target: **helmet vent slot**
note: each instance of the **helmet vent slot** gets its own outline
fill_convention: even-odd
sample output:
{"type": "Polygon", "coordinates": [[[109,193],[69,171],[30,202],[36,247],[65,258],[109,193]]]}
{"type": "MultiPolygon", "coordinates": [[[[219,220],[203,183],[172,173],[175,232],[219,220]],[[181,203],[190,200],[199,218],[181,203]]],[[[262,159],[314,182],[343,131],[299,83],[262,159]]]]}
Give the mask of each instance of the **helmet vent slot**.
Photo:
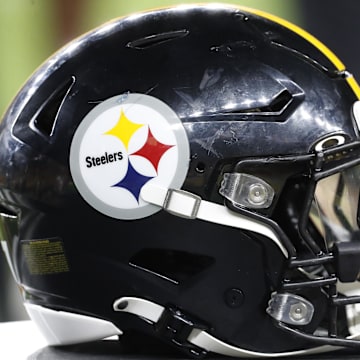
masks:
{"type": "Polygon", "coordinates": [[[276,96],[272,99],[270,103],[265,105],[252,108],[236,109],[232,109],[226,112],[226,114],[247,114],[270,115],[280,115],[289,105],[292,102],[293,98],[292,94],[287,90],[283,90],[276,96]]]}
{"type": "Polygon", "coordinates": [[[268,107],[268,109],[265,106],[265,111],[267,110],[274,113],[279,113],[283,111],[288,105],[291,101],[292,100],[292,96],[289,91],[285,90],[273,99],[271,103],[268,107]]]}
{"type": "Polygon", "coordinates": [[[130,42],[127,45],[127,47],[143,50],[166,42],[171,41],[187,36],[189,33],[189,31],[184,29],[175,31],[161,33],[144,37],[130,42]]]}
{"type": "Polygon", "coordinates": [[[160,277],[177,285],[191,278],[211,266],[214,262],[214,258],[209,256],[199,254],[195,254],[178,250],[166,249],[147,248],[142,250],[134,255],[129,262],[130,265],[139,269],[160,277]]]}
{"type": "Polygon", "coordinates": [[[72,77],[72,78],[64,83],[60,86],[46,99],[30,122],[30,128],[34,131],[39,133],[47,137],[51,137],[53,133],[58,116],[63,103],[73,84],[76,78],[72,77]]]}

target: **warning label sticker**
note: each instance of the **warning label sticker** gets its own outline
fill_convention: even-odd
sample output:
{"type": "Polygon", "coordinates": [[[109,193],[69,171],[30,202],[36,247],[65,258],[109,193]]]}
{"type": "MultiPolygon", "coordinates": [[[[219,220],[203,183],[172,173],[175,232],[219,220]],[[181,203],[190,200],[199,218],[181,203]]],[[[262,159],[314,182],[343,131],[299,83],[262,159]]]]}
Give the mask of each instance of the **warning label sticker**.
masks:
{"type": "Polygon", "coordinates": [[[22,241],[22,252],[29,271],[31,275],[45,275],[69,272],[69,265],[65,253],[62,240],[58,238],[50,238],[52,239],[32,240],[28,240],[22,241]]]}

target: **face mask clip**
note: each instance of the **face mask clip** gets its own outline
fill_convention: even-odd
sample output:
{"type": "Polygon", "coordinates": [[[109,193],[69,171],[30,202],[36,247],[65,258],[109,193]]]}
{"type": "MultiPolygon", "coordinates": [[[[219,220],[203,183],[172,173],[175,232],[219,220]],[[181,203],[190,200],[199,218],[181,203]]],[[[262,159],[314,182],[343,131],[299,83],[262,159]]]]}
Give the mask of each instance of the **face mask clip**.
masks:
{"type": "Polygon", "coordinates": [[[250,209],[265,209],[270,207],[275,195],[274,189],[265,181],[255,176],[243,173],[225,173],[220,188],[219,193],[234,204],[235,207],[244,207],[250,209]]]}
{"type": "Polygon", "coordinates": [[[337,276],[341,282],[353,282],[357,280],[359,276],[360,270],[360,231],[354,231],[351,236],[351,241],[341,242],[336,242],[334,245],[333,250],[337,272],[337,276]]]}

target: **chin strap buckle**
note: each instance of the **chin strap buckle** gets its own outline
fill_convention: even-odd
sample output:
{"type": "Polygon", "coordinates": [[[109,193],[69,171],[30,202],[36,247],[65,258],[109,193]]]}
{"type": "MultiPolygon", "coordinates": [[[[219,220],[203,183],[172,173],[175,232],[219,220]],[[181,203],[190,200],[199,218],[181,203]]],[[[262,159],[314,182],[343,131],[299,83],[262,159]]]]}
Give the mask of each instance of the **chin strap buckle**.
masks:
{"type": "Polygon", "coordinates": [[[161,334],[161,336],[169,340],[174,344],[179,347],[186,350],[193,356],[200,358],[204,357],[208,353],[205,350],[192,344],[188,340],[190,335],[194,328],[201,329],[205,330],[206,328],[193,320],[187,315],[178,309],[167,307],[163,312],[157,323],[155,324],[155,328],[157,333],[161,334]]]}
{"type": "Polygon", "coordinates": [[[205,356],[208,352],[203,348],[191,342],[192,336],[194,331],[203,332],[207,328],[195,320],[178,309],[170,307],[164,307],[160,305],[144,299],[133,297],[122,297],[114,302],[113,307],[114,311],[125,312],[133,314],[138,316],[154,326],[155,331],[161,338],[165,338],[173,344],[186,351],[194,357],[201,358],[205,356]]]}
{"type": "Polygon", "coordinates": [[[163,208],[170,213],[177,216],[189,219],[196,219],[202,200],[199,196],[182,190],[172,189],[168,189],[165,199],[164,198],[163,208]]]}

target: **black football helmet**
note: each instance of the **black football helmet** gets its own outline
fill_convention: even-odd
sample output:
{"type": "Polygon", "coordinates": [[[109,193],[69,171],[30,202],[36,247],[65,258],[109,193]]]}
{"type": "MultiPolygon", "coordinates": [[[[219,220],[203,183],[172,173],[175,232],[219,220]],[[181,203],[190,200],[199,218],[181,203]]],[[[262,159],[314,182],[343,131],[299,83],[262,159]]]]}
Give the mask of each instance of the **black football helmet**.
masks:
{"type": "Polygon", "coordinates": [[[326,351],[341,347],[358,347],[360,334],[360,286],[358,280],[360,267],[359,190],[360,178],[359,103],[360,90],[355,80],[333,53],[309,34],[284,20],[259,11],[223,5],[178,6],[177,7],[137,14],[111,22],[75,40],[46,61],[24,85],[6,112],[0,127],[0,201],[1,243],[17,282],[22,290],[29,315],[42,329],[50,344],[70,344],[130,332],[148,334],[175,345],[196,357],[210,352],[239,357],[297,355],[326,351]]]}

